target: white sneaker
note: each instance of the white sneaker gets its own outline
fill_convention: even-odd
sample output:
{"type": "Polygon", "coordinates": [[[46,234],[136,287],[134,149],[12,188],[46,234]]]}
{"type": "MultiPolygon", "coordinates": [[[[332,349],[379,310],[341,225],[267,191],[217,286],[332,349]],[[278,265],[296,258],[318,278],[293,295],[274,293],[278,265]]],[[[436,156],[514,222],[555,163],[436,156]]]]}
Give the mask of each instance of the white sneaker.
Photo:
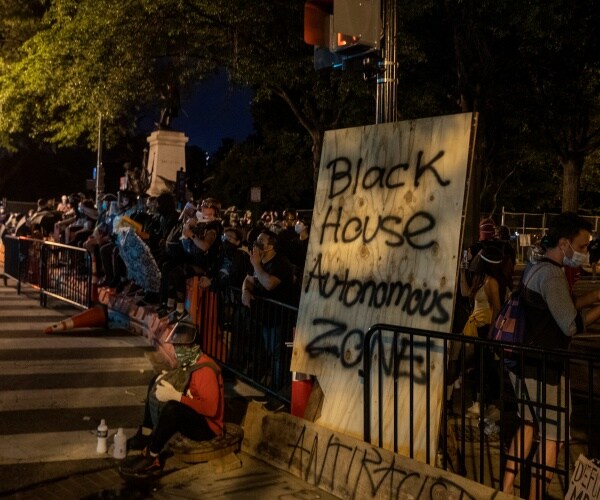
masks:
{"type": "Polygon", "coordinates": [[[478,401],[475,401],[471,407],[466,410],[466,412],[472,416],[474,416],[478,417],[480,414],[480,405],[478,401]]]}
{"type": "Polygon", "coordinates": [[[487,419],[483,420],[485,421],[484,434],[489,437],[492,436],[499,434],[500,430],[500,427],[494,422],[487,419]]]}

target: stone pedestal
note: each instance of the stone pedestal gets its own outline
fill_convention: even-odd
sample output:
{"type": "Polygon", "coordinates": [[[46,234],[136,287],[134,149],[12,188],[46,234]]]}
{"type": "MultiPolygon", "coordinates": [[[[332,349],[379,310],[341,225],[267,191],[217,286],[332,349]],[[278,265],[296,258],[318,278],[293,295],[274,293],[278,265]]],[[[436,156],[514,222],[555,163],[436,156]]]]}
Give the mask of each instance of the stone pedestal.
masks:
{"type": "Polygon", "coordinates": [[[182,167],[185,171],[185,145],[190,139],[182,132],[167,130],[158,130],[151,133],[147,140],[150,146],[147,165],[148,173],[151,183],[147,193],[151,196],[156,196],[165,191],[174,192],[177,171],[179,171],[182,167]]]}

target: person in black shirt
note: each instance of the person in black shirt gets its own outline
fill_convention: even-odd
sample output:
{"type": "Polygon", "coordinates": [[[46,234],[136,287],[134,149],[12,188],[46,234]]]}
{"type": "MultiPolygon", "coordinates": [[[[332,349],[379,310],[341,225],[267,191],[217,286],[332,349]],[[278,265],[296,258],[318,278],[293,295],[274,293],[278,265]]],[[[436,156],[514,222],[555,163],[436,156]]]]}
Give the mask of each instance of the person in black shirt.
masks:
{"type": "Polygon", "coordinates": [[[249,308],[255,296],[271,299],[279,302],[290,303],[290,293],[293,282],[293,270],[289,260],[277,252],[276,246],[277,242],[277,236],[274,232],[264,229],[259,234],[254,245],[250,258],[253,269],[251,273],[247,275],[242,286],[242,303],[249,308]]]}
{"type": "MultiPolygon", "coordinates": [[[[254,271],[247,275],[242,286],[242,302],[244,306],[251,307],[253,300],[257,297],[290,304],[293,299],[293,267],[285,257],[276,252],[277,236],[273,231],[263,229],[259,234],[253,248],[250,259],[254,271]]],[[[272,360],[271,373],[271,379],[272,387],[276,390],[281,388],[283,376],[283,361],[286,337],[288,333],[283,327],[282,315],[286,309],[281,309],[282,314],[267,314],[262,320],[262,331],[267,357],[272,360]]],[[[268,304],[269,307],[278,308],[276,304],[268,304]]],[[[267,307],[262,307],[263,312],[267,307]]]]}

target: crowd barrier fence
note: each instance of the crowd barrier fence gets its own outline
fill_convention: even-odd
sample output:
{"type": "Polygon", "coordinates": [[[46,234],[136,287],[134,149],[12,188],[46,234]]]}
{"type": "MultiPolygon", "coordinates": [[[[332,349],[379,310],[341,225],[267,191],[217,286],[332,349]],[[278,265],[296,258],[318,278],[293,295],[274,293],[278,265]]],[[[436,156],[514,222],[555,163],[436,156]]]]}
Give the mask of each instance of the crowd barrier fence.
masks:
{"type": "Polygon", "coordinates": [[[3,241],[5,248],[5,257],[4,274],[17,280],[17,291],[21,294],[21,284],[26,283],[36,288],[40,293],[40,304],[46,306],[48,295],[81,308],[88,308],[92,302],[92,288],[91,257],[88,251],[81,248],[26,237],[4,236],[3,241]]]}
{"type": "MultiPolygon", "coordinates": [[[[507,458],[515,459],[516,455],[507,454],[515,431],[523,424],[518,417],[527,409],[540,414],[542,421],[554,411],[565,418],[566,439],[556,467],[547,467],[532,458],[536,445],[529,456],[517,459],[521,470],[516,484],[522,495],[527,495],[531,474],[554,473],[554,488],[566,493],[576,460],[580,453],[589,458],[600,456],[600,431],[595,423],[600,413],[600,361],[596,353],[573,350],[565,351],[504,343],[460,335],[380,324],[372,326],[365,336],[363,346],[364,407],[364,441],[380,446],[390,442],[383,424],[393,411],[393,451],[397,451],[401,427],[409,427],[409,456],[414,459],[415,427],[421,427],[425,418],[426,443],[437,440],[437,451],[434,455],[427,449],[425,462],[466,476],[483,484],[501,489],[507,458]],[[543,395],[538,403],[524,396],[516,397],[505,362],[510,362],[518,369],[533,361],[537,363],[539,378],[545,388],[552,367],[565,366],[565,387],[570,387],[570,397],[551,405],[543,395]],[[448,361],[451,352],[458,352],[459,389],[454,389],[450,408],[446,402],[446,390],[455,383],[449,361],[443,363],[441,387],[433,382],[440,373],[424,369],[436,355],[448,361]],[[491,396],[496,390],[499,407],[493,421],[486,420],[484,405],[474,417],[468,414],[467,406],[475,393],[491,396]],[[440,397],[442,408],[438,436],[432,433],[437,424],[429,418],[431,406],[440,397]],[[415,412],[415,407],[422,403],[415,397],[425,391],[426,411],[415,412]],[[401,384],[408,384],[408,400],[399,400],[401,384]],[[398,410],[407,404],[410,418],[400,420],[398,410]],[[393,395],[393,404],[383,398],[384,393],[393,395]]],[[[545,453],[546,426],[538,427],[538,447],[542,457],[545,453]]]]}
{"type": "Polygon", "coordinates": [[[293,333],[297,318],[297,308],[277,301],[256,297],[249,308],[242,304],[240,288],[230,287],[215,290],[200,287],[198,279],[188,281],[186,309],[198,326],[203,340],[203,351],[224,365],[239,378],[286,403],[290,403],[291,375],[289,369],[292,349],[293,333]]]}

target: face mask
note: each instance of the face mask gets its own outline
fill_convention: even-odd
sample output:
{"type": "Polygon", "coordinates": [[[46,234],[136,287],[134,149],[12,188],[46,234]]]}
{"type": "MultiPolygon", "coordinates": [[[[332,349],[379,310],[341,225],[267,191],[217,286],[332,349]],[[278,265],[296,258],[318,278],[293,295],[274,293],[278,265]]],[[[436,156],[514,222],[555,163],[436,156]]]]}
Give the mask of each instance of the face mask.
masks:
{"type": "Polygon", "coordinates": [[[237,248],[237,246],[229,241],[227,240],[223,242],[223,249],[226,255],[229,255],[233,253],[237,248]]]}
{"type": "Polygon", "coordinates": [[[563,258],[563,264],[569,267],[577,268],[578,267],[589,264],[589,254],[585,254],[574,250],[569,242],[569,245],[573,251],[573,255],[570,259],[566,255],[563,250],[564,257],[563,258]]]}
{"type": "Polygon", "coordinates": [[[200,346],[196,344],[191,345],[174,345],[175,354],[180,366],[187,366],[195,363],[197,359],[200,354],[200,346]]]}
{"type": "Polygon", "coordinates": [[[302,233],[303,230],[304,232],[305,226],[303,223],[299,222],[295,224],[295,232],[298,234],[302,233]]]}

